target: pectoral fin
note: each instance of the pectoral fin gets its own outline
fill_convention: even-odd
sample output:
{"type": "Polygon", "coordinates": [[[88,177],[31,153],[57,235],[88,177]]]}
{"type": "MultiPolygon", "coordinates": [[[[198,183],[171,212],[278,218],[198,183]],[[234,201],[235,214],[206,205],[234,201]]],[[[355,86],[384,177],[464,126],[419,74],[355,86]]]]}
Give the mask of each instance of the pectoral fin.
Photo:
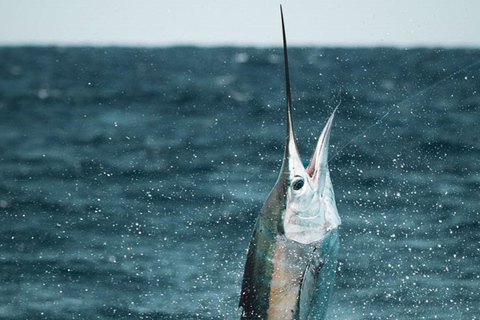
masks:
{"type": "Polygon", "coordinates": [[[323,265],[323,262],[319,256],[315,255],[307,266],[305,270],[303,275],[299,298],[298,315],[298,320],[307,320],[311,311],[312,303],[317,284],[318,277],[323,265]]]}

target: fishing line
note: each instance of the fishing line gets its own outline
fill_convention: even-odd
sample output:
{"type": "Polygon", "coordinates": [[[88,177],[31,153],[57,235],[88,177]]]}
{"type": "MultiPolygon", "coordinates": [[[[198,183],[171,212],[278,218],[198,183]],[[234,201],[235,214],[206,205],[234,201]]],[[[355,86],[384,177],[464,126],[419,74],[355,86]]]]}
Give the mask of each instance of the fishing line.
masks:
{"type": "Polygon", "coordinates": [[[328,160],[328,163],[334,159],[347,147],[354,141],[360,137],[364,135],[372,128],[380,124],[395,108],[399,109],[402,105],[415,98],[419,96],[443,82],[450,79],[463,72],[480,64],[480,60],[479,60],[456,71],[441,79],[427,87],[408,97],[397,104],[393,104],[393,106],[388,109],[386,113],[382,115],[379,119],[375,121],[375,123],[369,126],[360,133],[353,138],[346,144],[336,152],[334,156],[328,160]]]}

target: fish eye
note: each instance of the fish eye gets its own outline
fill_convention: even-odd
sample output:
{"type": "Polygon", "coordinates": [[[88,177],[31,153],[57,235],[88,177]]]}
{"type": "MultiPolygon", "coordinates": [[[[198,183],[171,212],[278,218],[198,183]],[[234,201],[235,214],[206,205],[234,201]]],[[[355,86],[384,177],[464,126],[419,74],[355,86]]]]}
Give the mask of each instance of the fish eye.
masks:
{"type": "Polygon", "coordinates": [[[296,180],[292,183],[292,186],[293,190],[300,190],[304,185],[304,179],[302,178],[300,178],[296,180]]]}

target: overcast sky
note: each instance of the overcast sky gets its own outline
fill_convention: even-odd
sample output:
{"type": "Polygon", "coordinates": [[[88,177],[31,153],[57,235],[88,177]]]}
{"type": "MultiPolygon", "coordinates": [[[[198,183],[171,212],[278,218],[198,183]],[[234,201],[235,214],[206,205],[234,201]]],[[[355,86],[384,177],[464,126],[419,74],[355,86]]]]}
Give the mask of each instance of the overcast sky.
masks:
{"type": "Polygon", "coordinates": [[[136,45],[157,46],[190,44],[199,45],[234,45],[281,46],[279,3],[283,4],[289,44],[293,45],[348,46],[457,46],[480,47],[480,0],[283,0],[273,1],[259,0],[219,1],[207,0],[142,0],[132,1],[110,0],[0,0],[0,45],[23,44],[92,45],[136,45]]]}

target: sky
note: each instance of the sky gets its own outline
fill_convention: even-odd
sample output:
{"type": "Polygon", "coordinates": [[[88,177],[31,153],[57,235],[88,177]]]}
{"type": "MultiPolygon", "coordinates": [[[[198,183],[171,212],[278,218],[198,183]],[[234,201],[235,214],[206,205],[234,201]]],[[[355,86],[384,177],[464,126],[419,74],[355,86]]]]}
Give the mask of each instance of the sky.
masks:
{"type": "Polygon", "coordinates": [[[480,0],[295,0],[242,0],[236,1],[222,0],[144,0],[130,1],[114,0],[0,0],[0,45],[92,45],[107,46],[111,45],[142,46],[195,45],[209,46],[224,45],[247,46],[281,46],[281,32],[279,4],[283,5],[289,45],[302,46],[336,46],[459,47],[480,47],[480,0]]]}

